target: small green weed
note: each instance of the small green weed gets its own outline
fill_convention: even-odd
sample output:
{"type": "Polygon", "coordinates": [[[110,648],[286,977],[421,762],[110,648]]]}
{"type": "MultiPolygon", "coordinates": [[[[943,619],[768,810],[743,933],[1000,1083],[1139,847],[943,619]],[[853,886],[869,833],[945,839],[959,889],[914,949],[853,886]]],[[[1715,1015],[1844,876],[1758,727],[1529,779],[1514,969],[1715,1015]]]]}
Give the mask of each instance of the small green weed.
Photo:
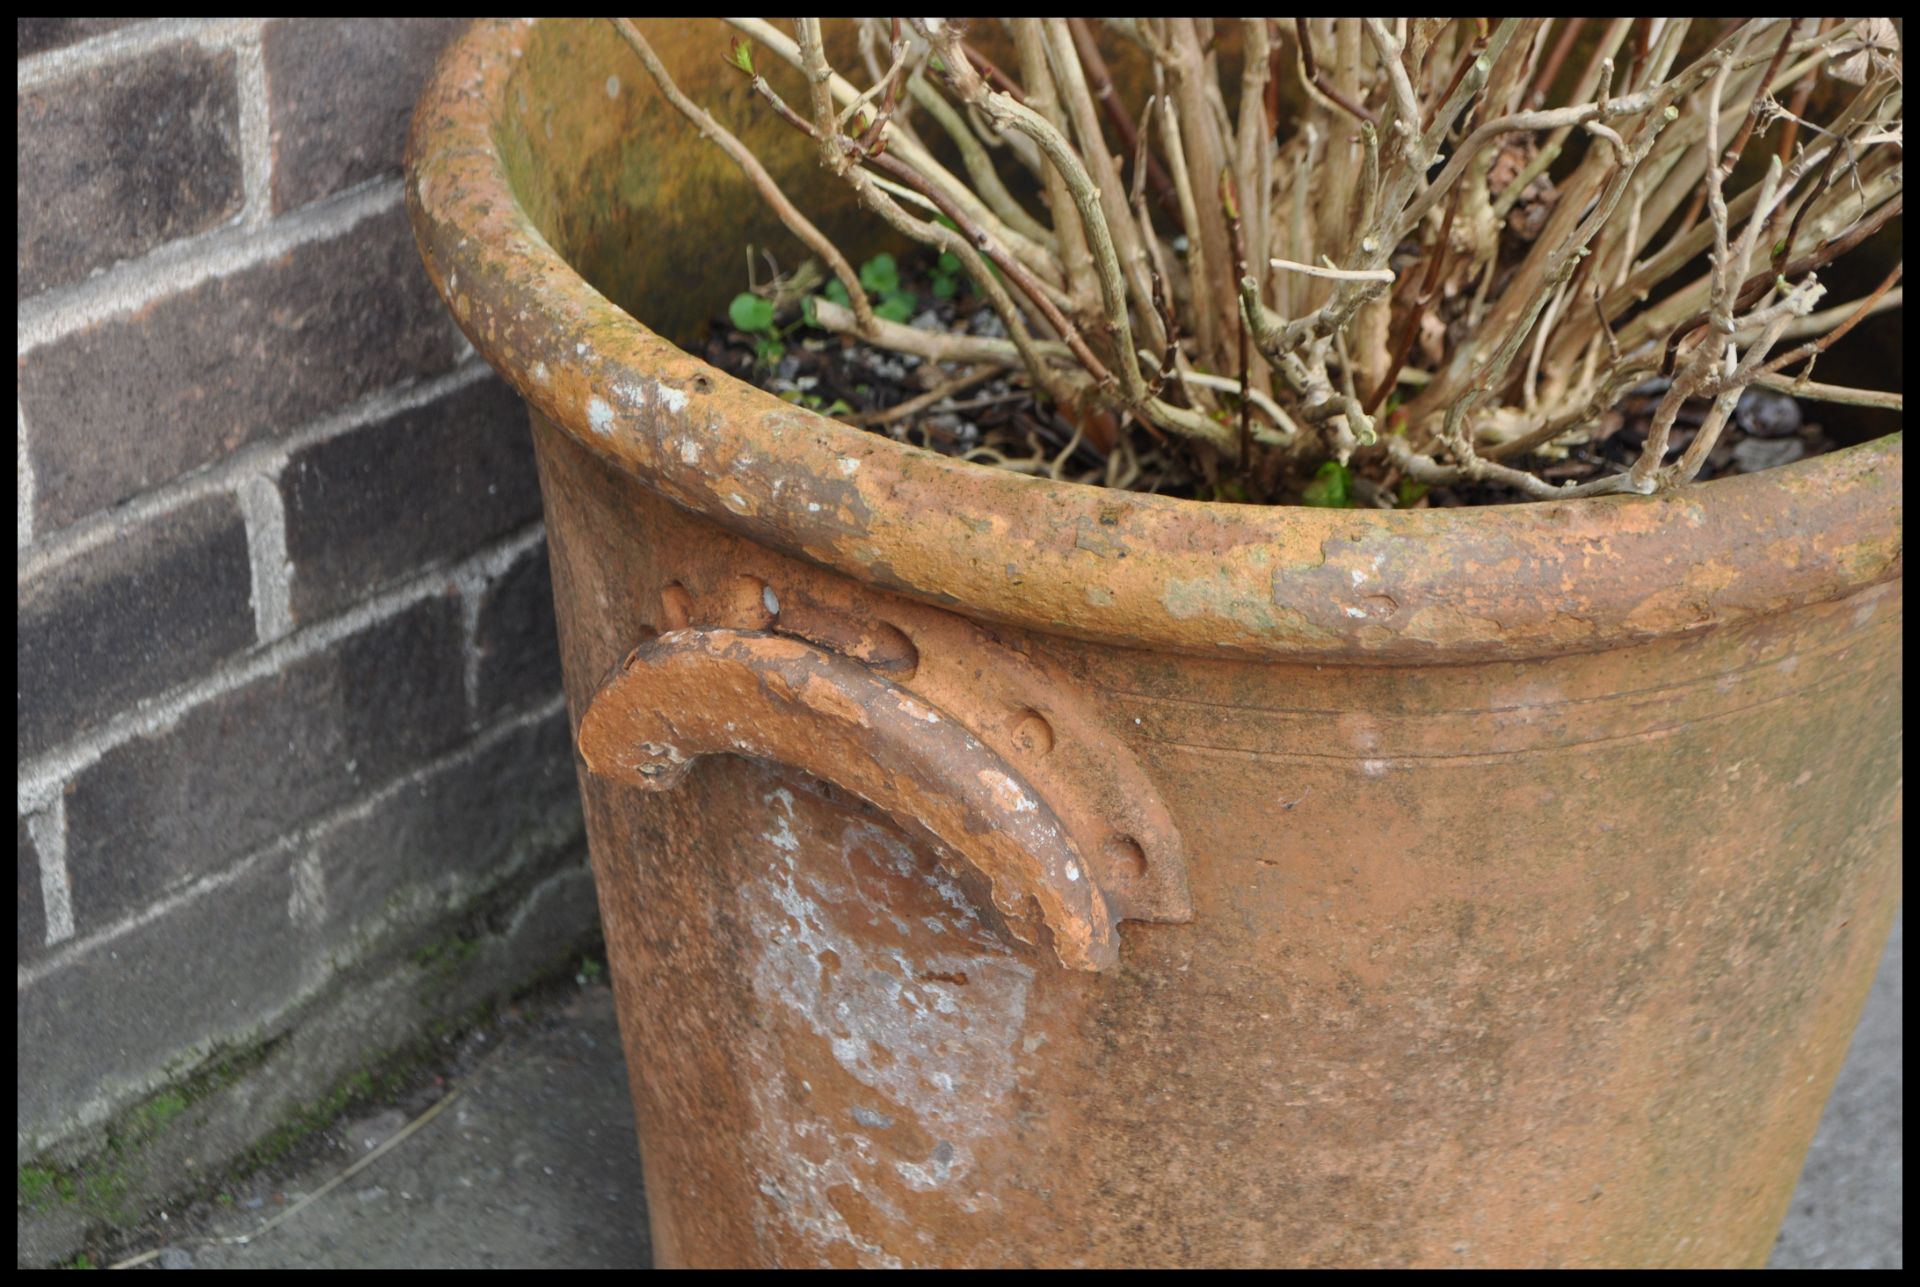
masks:
{"type": "Polygon", "coordinates": [[[1318,468],[1312,481],[1305,488],[1302,495],[1303,505],[1327,508],[1352,508],[1352,475],[1348,468],[1337,461],[1328,460],[1318,468]]]}

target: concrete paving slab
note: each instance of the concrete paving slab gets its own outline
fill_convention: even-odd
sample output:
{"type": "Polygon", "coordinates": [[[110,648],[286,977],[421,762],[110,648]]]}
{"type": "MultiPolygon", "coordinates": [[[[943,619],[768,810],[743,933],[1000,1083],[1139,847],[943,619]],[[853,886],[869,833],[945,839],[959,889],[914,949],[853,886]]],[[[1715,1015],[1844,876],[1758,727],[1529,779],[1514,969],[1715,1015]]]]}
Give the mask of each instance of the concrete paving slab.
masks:
{"type": "Polygon", "coordinates": [[[1790,1211],[1769,1265],[1773,1268],[1903,1268],[1903,919],[1897,919],[1864,1013],[1805,1166],[1790,1211]]]}
{"type": "Polygon", "coordinates": [[[634,1123],[610,989],[595,983],[555,1002],[536,1002],[516,1021],[470,1038],[450,1075],[418,1088],[401,1103],[367,1108],[329,1133],[331,1145],[287,1177],[235,1185],[233,1206],[216,1215],[203,1235],[181,1238],[149,1264],[206,1268],[633,1268],[652,1264],[634,1123]],[[389,1150],[303,1208],[291,1209],[444,1100],[441,1111],[389,1150]],[[282,1215],[280,1222],[243,1245],[206,1240],[246,1236],[282,1215]]]}

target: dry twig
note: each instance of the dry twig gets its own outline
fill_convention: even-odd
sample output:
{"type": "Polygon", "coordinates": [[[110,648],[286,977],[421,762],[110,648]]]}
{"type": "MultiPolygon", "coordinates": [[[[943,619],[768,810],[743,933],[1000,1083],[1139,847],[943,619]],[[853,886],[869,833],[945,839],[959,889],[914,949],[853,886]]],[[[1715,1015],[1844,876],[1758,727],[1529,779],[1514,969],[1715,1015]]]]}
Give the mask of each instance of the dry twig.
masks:
{"type": "MultiPolygon", "coordinates": [[[[1878,233],[1901,212],[1899,52],[1879,20],[1692,20],[1246,19],[1233,28],[1242,54],[1237,84],[1221,84],[1213,23],[1193,18],[1108,20],[1106,29],[1144,52],[1155,91],[1132,100],[1086,20],[1007,19],[1008,71],[958,19],[862,19],[865,89],[834,68],[818,19],[800,18],[792,34],[762,19],[727,19],[750,43],[741,67],[768,108],[812,140],[824,165],[897,232],[956,256],[1005,324],[1007,339],[929,333],[876,318],[851,267],[736,138],[678,89],[631,22],[613,20],[674,108],[737,163],[755,189],[846,287],[850,309],[816,301],[820,324],[890,349],[977,366],[964,380],[1018,365],[1056,402],[1089,398],[1161,439],[1187,440],[1202,473],[1280,491],[1329,457],[1424,482],[1489,481],[1538,497],[1658,490],[1693,478],[1748,384],[1860,405],[1888,405],[1889,395],[1811,383],[1811,363],[1868,315],[1900,304],[1898,265],[1870,295],[1813,312],[1825,289],[1814,274],[1878,233]],[[1516,466],[1591,426],[1633,385],[1670,369],[1672,378],[1632,469],[1572,487],[1553,484],[1516,466]],[[802,73],[805,101],[789,107],[752,64],[756,48],[802,73]],[[909,118],[917,113],[954,142],[964,175],[947,170],[920,141],[909,118]],[[1677,463],[1666,459],[1681,409],[1694,398],[1709,408],[1677,463]],[[1285,120],[1275,72],[1292,63],[1306,102],[1285,120]],[[1830,71],[1837,102],[1809,121],[1813,82],[1830,71]],[[1404,430],[1382,437],[1374,419],[1384,405],[1404,430]],[[1705,251],[1710,269],[1696,280],[1675,280],[1705,251]]],[[[1064,477],[1077,444],[1021,456],[984,448],[1007,467],[1064,477]]],[[[1094,477],[1137,478],[1146,459],[1123,436],[1094,477]]]]}

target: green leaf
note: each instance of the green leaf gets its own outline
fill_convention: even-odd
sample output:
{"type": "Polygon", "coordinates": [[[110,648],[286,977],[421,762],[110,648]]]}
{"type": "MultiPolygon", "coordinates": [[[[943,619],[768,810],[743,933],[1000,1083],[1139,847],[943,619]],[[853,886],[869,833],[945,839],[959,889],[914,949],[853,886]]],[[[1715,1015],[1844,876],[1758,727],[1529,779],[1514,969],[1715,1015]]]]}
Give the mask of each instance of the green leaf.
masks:
{"type": "Polygon", "coordinates": [[[940,274],[953,275],[960,273],[963,266],[959,258],[950,252],[942,252],[937,261],[935,271],[940,274]]]}
{"type": "Polygon", "coordinates": [[[850,308],[850,298],[845,286],[837,277],[828,282],[823,292],[825,298],[844,308],[850,308]]]}
{"type": "Polygon", "coordinates": [[[774,308],[770,301],[749,292],[742,292],[734,297],[729,306],[728,315],[734,326],[743,331],[758,332],[770,330],[774,319],[774,308]]]}
{"type": "Polygon", "coordinates": [[[1351,508],[1351,471],[1337,461],[1326,461],[1316,472],[1314,481],[1308,484],[1304,490],[1302,500],[1306,506],[1329,508],[1351,508]]]}
{"type": "Polygon", "coordinates": [[[899,285],[897,264],[893,256],[884,253],[867,260],[859,269],[859,280],[868,291],[883,295],[896,291],[899,285]]]}
{"type": "Polygon", "coordinates": [[[1430,485],[1410,478],[1403,478],[1398,485],[1396,505],[1400,508],[1408,508],[1418,503],[1430,489],[1430,485]]]}
{"type": "Polygon", "coordinates": [[[820,326],[817,314],[816,301],[816,296],[809,295],[803,297],[801,303],[801,319],[806,325],[816,328],[820,326]]]}
{"type": "Polygon", "coordinates": [[[763,337],[756,343],[756,357],[762,364],[771,365],[776,363],[785,355],[786,346],[778,340],[763,337]]]}
{"type": "Polygon", "coordinates": [[[854,408],[843,399],[836,398],[833,402],[824,408],[824,414],[831,416],[853,413],[854,408]]]}
{"type": "Polygon", "coordinates": [[[749,76],[754,75],[751,40],[743,37],[734,37],[727,59],[730,64],[749,76]]]}
{"type": "Polygon", "coordinates": [[[902,291],[894,290],[887,293],[883,299],[874,309],[875,316],[894,322],[905,323],[913,316],[917,302],[914,296],[902,291]]]}
{"type": "Polygon", "coordinates": [[[950,299],[958,292],[959,280],[957,276],[951,275],[936,274],[932,280],[931,290],[934,296],[941,299],[950,299]]]}

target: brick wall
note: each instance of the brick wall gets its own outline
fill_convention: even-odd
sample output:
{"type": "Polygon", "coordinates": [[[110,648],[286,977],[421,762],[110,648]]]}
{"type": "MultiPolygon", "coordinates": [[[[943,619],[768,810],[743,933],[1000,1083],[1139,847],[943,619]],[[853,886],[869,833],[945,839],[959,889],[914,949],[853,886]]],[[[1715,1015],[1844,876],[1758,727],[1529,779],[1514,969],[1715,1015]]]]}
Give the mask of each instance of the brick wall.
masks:
{"type": "Polygon", "coordinates": [[[285,1121],[378,1062],[578,953],[597,933],[555,659],[538,492],[522,408],[454,330],[419,267],[402,206],[398,161],[410,106],[453,20],[166,20],[18,19],[18,1134],[22,1263],[48,1263],[101,1225],[134,1220],[186,1195],[285,1121]],[[151,1130],[154,1102],[169,1104],[168,1131],[151,1130]]]}

